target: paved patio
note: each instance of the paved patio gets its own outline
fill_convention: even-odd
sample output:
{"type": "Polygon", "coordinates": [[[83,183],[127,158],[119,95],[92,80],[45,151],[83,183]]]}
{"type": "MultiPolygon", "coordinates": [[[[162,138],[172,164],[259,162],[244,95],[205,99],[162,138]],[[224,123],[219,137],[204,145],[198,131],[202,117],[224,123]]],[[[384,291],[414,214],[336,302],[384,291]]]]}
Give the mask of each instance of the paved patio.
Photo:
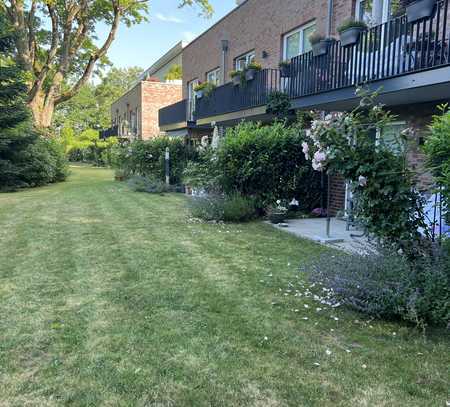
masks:
{"type": "Polygon", "coordinates": [[[356,237],[351,235],[361,236],[362,232],[353,228],[349,231],[346,230],[346,222],[336,218],[331,218],[330,229],[330,238],[327,237],[327,220],[323,218],[309,218],[307,219],[294,219],[288,220],[285,224],[273,225],[275,228],[280,229],[293,234],[299,237],[308,239],[342,250],[349,252],[365,252],[369,247],[369,243],[367,237],[356,237]]]}

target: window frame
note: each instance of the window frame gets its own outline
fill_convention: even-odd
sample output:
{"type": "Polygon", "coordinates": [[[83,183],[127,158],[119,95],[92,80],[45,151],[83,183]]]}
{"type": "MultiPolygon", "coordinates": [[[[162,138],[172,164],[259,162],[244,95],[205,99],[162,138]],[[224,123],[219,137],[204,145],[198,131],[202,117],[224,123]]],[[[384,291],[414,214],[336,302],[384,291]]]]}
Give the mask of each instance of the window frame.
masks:
{"type": "Polygon", "coordinates": [[[206,82],[211,83],[212,83],[217,86],[221,85],[220,84],[221,78],[221,68],[219,67],[217,67],[211,70],[206,73],[206,82]],[[213,74],[215,75],[215,81],[213,82],[209,80],[209,75],[210,75],[213,74]]]}
{"type": "Polygon", "coordinates": [[[300,26],[295,29],[283,34],[283,50],[282,54],[283,56],[283,60],[288,60],[287,55],[287,46],[288,38],[298,33],[300,33],[299,45],[299,53],[295,56],[301,55],[305,53],[304,46],[304,33],[306,29],[316,26],[317,28],[317,24],[316,20],[314,20],[308,23],[307,23],[300,26]]]}
{"type": "Polygon", "coordinates": [[[250,51],[243,54],[242,54],[234,59],[234,67],[236,71],[241,71],[245,69],[251,62],[255,61],[256,57],[256,53],[254,49],[250,51]],[[245,57],[245,65],[242,69],[239,65],[238,67],[238,62],[244,59],[245,57]]]}

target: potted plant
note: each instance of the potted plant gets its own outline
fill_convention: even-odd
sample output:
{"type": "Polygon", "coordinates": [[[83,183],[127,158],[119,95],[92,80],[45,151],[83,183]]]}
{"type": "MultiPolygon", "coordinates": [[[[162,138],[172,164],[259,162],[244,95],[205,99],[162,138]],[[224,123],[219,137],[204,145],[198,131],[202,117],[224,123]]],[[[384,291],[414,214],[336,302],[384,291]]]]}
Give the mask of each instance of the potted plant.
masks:
{"type": "Polygon", "coordinates": [[[232,80],[234,86],[239,86],[241,83],[242,76],[242,72],[241,71],[233,70],[232,72],[231,70],[230,76],[232,80]]]}
{"type": "Polygon", "coordinates": [[[251,81],[254,80],[256,72],[263,70],[262,69],[262,65],[256,62],[251,62],[247,67],[245,71],[245,78],[247,81],[251,81]]]}
{"type": "Polygon", "coordinates": [[[433,14],[435,10],[437,1],[435,0],[418,0],[413,2],[406,6],[407,19],[409,23],[413,23],[426,18],[430,18],[433,14]]]}
{"type": "Polygon", "coordinates": [[[329,47],[331,43],[331,39],[326,38],[322,35],[318,33],[313,33],[313,34],[309,36],[309,40],[312,46],[313,57],[314,56],[319,56],[326,55],[328,52],[329,47]]]}
{"type": "Polygon", "coordinates": [[[203,97],[207,84],[207,82],[202,82],[204,83],[200,83],[194,87],[194,91],[196,95],[197,98],[200,99],[203,97]]]}
{"type": "Polygon", "coordinates": [[[279,224],[284,222],[286,218],[288,211],[287,207],[283,205],[281,200],[277,200],[275,205],[271,206],[268,210],[268,217],[271,223],[275,224],[279,224]]]}
{"type": "Polygon", "coordinates": [[[339,35],[340,33],[341,44],[343,47],[352,46],[358,43],[362,32],[366,32],[368,28],[366,23],[362,21],[348,20],[342,24],[338,29],[339,35]]]}
{"type": "Polygon", "coordinates": [[[291,66],[291,62],[289,61],[281,61],[279,65],[280,72],[281,76],[282,77],[287,78],[285,77],[290,77],[291,66]]]}

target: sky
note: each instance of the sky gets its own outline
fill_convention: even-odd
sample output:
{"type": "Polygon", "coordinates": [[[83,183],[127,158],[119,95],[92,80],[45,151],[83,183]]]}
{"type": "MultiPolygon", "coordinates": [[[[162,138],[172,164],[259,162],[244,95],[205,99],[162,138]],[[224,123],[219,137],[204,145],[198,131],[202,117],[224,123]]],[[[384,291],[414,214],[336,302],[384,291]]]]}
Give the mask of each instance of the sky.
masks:
{"type": "MultiPolygon", "coordinates": [[[[166,52],[181,40],[190,41],[207,29],[236,6],[236,0],[209,0],[214,9],[213,17],[208,19],[199,15],[199,8],[186,6],[180,9],[178,8],[179,0],[153,0],[150,4],[149,21],[129,28],[124,25],[120,27],[118,34],[108,53],[108,57],[116,67],[127,67],[136,66],[146,69],[159,59],[166,52]]],[[[104,38],[107,32],[105,27],[100,27],[99,32],[99,37],[104,38]]]]}

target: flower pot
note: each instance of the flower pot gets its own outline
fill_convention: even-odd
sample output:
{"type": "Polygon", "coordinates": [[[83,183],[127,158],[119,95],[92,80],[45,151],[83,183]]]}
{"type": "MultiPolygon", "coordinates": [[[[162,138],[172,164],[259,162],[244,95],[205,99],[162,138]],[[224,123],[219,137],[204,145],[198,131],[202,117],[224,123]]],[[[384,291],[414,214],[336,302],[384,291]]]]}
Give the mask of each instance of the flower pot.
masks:
{"type": "Polygon", "coordinates": [[[251,81],[254,80],[256,72],[256,70],[254,69],[248,69],[245,73],[245,77],[247,81],[251,81]]]}
{"type": "Polygon", "coordinates": [[[282,212],[274,212],[276,213],[272,213],[269,215],[269,219],[272,224],[276,224],[283,223],[286,217],[286,213],[282,212]]]}
{"type": "Polygon", "coordinates": [[[241,82],[241,76],[239,75],[237,75],[233,77],[232,80],[234,86],[239,86],[241,82]]]}
{"type": "Polygon", "coordinates": [[[317,43],[312,45],[313,56],[317,57],[318,56],[322,56],[327,54],[331,41],[329,40],[322,40],[317,43]]]}
{"type": "Polygon", "coordinates": [[[430,18],[433,14],[436,8],[436,0],[418,0],[408,5],[406,8],[407,19],[409,23],[413,23],[426,18],[430,18]]]}
{"type": "Polygon", "coordinates": [[[291,72],[290,74],[291,69],[290,65],[284,65],[280,66],[280,73],[281,77],[286,78],[291,76],[291,72]]]}
{"type": "Polygon", "coordinates": [[[358,43],[360,38],[361,34],[367,30],[361,27],[352,27],[340,33],[341,45],[344,47],[352,46],[358,43]]]}
{"type": "Polygon", "coordinates": [[[203,90],[198,90],[200,91],[196,91],[196,95],[197,99],[199,99],[203,98],[204,92],[203,90]]]}

